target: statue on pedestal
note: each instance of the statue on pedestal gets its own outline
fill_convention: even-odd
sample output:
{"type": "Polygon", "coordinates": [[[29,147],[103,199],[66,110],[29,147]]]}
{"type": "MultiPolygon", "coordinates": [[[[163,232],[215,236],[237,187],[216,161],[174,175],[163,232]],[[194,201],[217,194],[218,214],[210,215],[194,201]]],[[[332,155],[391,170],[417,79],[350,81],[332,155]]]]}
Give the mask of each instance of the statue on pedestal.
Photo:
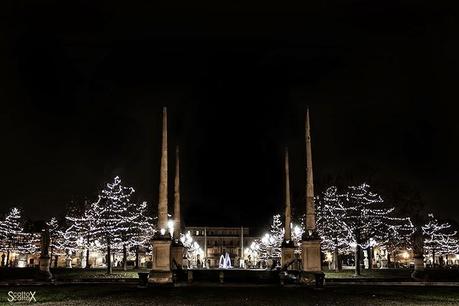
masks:
{"type": "Polygon", "coordinates": [[[50,280],[52,279],[52,275],[50,271],[50,258],[49,254],[50,238],[49,230],[46,226],[42,231],[41,236],[41,254],[39,260],[39,278],[41,279],[50,280]]]}

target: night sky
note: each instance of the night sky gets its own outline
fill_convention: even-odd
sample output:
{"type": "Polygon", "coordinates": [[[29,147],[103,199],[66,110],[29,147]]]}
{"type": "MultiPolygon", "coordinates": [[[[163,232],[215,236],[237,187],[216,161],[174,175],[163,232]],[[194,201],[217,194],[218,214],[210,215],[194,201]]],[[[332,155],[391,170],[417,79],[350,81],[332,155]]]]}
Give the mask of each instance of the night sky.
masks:
{"type": "Polygon", "coordinates": [[[16,205],[22,206],[29,217],[36,220],[62,214],[70,201],[94,200],[101,187],[119,174],[124,184],[135,188],[137,201],[146,200],[156,210],[158,195],[162,105],[169,110],[170,210],[173,202],[172,194],[174,146],[180,144],[182,155],[182,204],[185,225],[268,226],[272,214],[283,212],[283,147],[290,146],[292,198],[296,216],[304,207],[305,165],[304,120],[306,106],[310,107],[316,193],[335,182],[350,184],[367,181],[389,201],[398,190],[406,190],[408,196],[418,194],[427,211],[432,210],[440,216],[459,220],[459,208],[457,199],[459,146],[458,89],[459,27],[452,1],[319,1],[305,1],[300,5],[266,2],[248,5],[242,2],[210,3],[155,1],[138,2],[90,1],[7,1],[1,6],[0,37],[0,136],[1,141],[0,210],[16,205]]]}

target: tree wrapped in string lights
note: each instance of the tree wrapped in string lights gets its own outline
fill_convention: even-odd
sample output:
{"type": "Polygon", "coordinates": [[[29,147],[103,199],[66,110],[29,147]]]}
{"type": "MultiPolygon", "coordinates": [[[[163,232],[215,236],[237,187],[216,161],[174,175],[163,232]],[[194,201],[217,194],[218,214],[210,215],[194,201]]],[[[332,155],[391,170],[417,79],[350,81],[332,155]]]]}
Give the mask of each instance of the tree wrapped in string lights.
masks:
{"type": "Polygon", "coordinates": [[[282,242],[284,238],[284,228],[281,220],[281,216],[278,214],[273,216],[273,220],[270,229],[269,233],[267,233],[260,239],[254,240],[257,246],[258,258],[263,260],[280,258],[281,252],[281,248],[282,242]]]}
{"type": "MultiPolygon", "coordinates": [[[[92,211],[93,207],[86,202],[82,205],[78,205],[73,203],[68,207],[67,216],[66,214],[64,225],[58,230],[58,234],[61,238],[56,242],[56,248],[61,252],[55,255],[66,255],[66,266],[71,268],[71,259],[72,255],[79,251],[80,252],[86,249],[86,260],[85,267],[89,269],[89,251],[94,245],[91,240],[93,236],[93,232],[95,231],[94,224],[94,212],[92,211]]],[[[54,261],[58,261],[56,257],[54,261]]]]}
{"type": "Polygon", "coordinates": [[[200,255],[202,252],[202,250],[198,243],[193,239],[189,231],[185,234],[180,234],[180,240],[182,243],[185,250],[185,254],[184,254],[187,259],[189,266],[192,261],[193,261],[197,259],[197,255],[200,255]]]}
{"type": "Polygon", "coordinates": [[[282,242],[284,239],[284,234],[285,230],[283,224],[281,220],[281,216],[279,214],[274,216],[273,217],[273,221],[271,225],[269,243],[272,249],[272,256],[278,258],[276,257],[280,257],[281,253],[281,248],[282,242]]]}
{"type": "Polygon", "coordinates": [[[384,223],[380,225],[382,234],[377,242],[379,246],[384,246],[388,253],[387,256],[388,264],[390,264],[391,256],[395,257],[396,250],[402,250],[413,249],[413,241],[415,229],[410,217],[385,216],[384,223]]]}
{"type": "Polygon", "coordinates": [[[58,256],[64,254],[63,250],[64,238],[62,234],[62,231],[56,218],[52,217],[46,224],[48,228],[50,237],[50,251],[51,265],[53,265],[53,258],[54,260],[54,267],[57,268],[58,256]]]}
{"type": "Polygon", "coordinates": [[[63,238],[61,246],[68,258],[78,251],[86,251],[86,262],[84,266],[89,269],[90,265],[89,260],[90,251],[100,251],[105,249],[107,254],[106,258],[107,268],[107,272],[111,274],[112,256],[115,252],[122,252],[123,256],[123,266],[126,270],[127,253],[134,250],[136,255],[136,267],[138,267],[139,261],[139,248],[147,248],[149,245],[149,240],[153,235],[154,231],[153,218],[148,216],[147,207],[147,203],[145,202],[138,204],[130,200],[135,191],[132,187],[126,187],[122,186],[119,177],[115,177],[113,183],[106,184],[105,188],[100,192],[97,201],[89,204],[86,201],[84,205],[71,205],[65,219],[66,223],[64,229],[59,232],[63,238]]]}
{"type": "Polygon", "coordinates": [[[41,240],[41,236],[39,233],[35,233],[26,231],[24,233],[17,237],[20,239],[18,240],[17,251],[21,254],[34,254],[39,252],[40,250],[41,240]]]}
{"type": "Polygon", "coordinates": [[[350,227],[346,224],[345,220],[346,210],[343,205],[342,200],[342,195],[339,195],[336,187],[331,185],[317,200],[317,230],[321,240],[321,248],[330,252],[333,254],[333,262],[335,270],[340,270],[339,255],[345,253],[349,253],[351,249],[350,246],[354,240],[352,234],[350,227]]]}
{"type": "Polygon", "coordinates": [[[155,230],[153,224],[153,218],[148,216],[147,207],[147,202],[143,202],[139,204],[130,201],[126,201],[125,205],[127,205],[126,209],[122,215],[122,220],[120,224],[122,229],[121,236],[121,243],[123,251],[123,269],[126,270],[127,252],[130,248],[134,248],[136,259],[135,264],[137,269],[139,264],[139,249],[149,247],[151,237],[153,237],[155,230]]]}
{"type": "MultiPolygon", "coordinates": [[[[387,208],[383,206],[383,200],[381,196],[370,191],[370,186],[366,183],[356,186],[349,186],[344,194],[340,195],[342,208],[341,219],[352,240],[352,245],[355,249],[355,274],[360,276],[361,249],[369,249],[371,254],[371,247],[378,241],[386,241],[387,237],[388,229],[391,228],[389,223],[397,221],[399,219],[393,216],[394,208],[387,208]]],[[[368,258],[371,266],[372,259],[368,258]]]]}
{"type": "Polygon", "coordinates": [[[1,243],[1,247],[2,251],[7,253],[6,258],[6,266],[8,267],[10,264],[10,255],[12,251],[25,251],[21,249],[25,241],[24,240],[25,236],[22,217],[20,208],[13,207],[6,215],[5,219],[1,222],[0,231],[1,236],[2,240],[1,243]]]}
{"type": "Polygon", "coordinates": [[[113,183],[107,183],[105,188],[101,192],[97,201],[91,205],[91,211],[94,222],[94,233],[95,237],[99,238],[99,242],[106,248],[106,257],[107,273],[111,275],[112,269],[112,261],[111,263],[112,250],[120,246],[126,248],[127,233],[129,229],[127,222],[129,219],[127,211],[130,207],[130,198],[134,192],[133,187],[125,187],[121,185],[121,180],[118,176],[114,178],[113,183]]]}
{"type": "Polygon", "coordinates": [[[453,230],[450,224],[446,222],[443,223],[437,220],[432,213],[428,215],[428,222],[422,226],[422,230],[424,237],[424,248],[426,255],[431,255],[433,267],[436,265],[436,255],[449,255],[454,254],[458,252],[459,246],[456,236],[458,232],[453,230]]]}

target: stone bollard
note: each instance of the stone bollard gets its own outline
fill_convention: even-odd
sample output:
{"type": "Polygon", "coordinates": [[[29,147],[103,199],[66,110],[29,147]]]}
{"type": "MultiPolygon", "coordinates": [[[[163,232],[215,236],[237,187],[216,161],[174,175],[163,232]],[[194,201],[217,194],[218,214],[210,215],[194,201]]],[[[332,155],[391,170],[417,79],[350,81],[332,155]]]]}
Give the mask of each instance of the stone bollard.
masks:
{"type": "Polygon", "coordinates": [[[146,288],[148,285],[148,277],[149,273],[147,272],[138,272],[139,279],[139,283],[138,287],[141,288],[146,288]]]}
{"type": "Polygon", "coordinates": [[[321,272],[315,274],[315,288],[323,288],[325,279],[325,274],[321,272]]]}
{"type": "Polygon", "coordinates": [[[224,273],[225,272],[221,271],[219,273],[219,279],[220,283],[224,283],[224,273]]]}
{"type": "Polygon", "coordinates": [[[281,271],[279,275],[280,281],[280,285],[283,286],[285,285],[285,281],[287,277],[288,273],[287,275],[287,272],[283,271],[282,272],[281,271]]]}

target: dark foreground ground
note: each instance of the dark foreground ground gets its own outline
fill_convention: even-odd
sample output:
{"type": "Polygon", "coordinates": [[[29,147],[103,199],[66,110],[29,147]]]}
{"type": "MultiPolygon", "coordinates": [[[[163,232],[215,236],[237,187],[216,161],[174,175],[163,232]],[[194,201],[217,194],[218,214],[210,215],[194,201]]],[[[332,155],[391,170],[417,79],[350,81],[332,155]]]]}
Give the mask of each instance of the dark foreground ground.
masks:
{"type": "Polygon", "coordinates": [[[49,305],[199,305],[459,305],[459,288],[419,287],[362,287],[358,286],[330,287],[320,290],[310,288],[265,286],[237,287],[221,287],[217,286],[205,287],[152,288],[144,289],[126,285],[95,285],[86,285],[7,287],[0,288],[0,304],[5,305],[15,305],[7,300],[9,291],[36,291],[35,297],[38,304],[49,305]]]}

